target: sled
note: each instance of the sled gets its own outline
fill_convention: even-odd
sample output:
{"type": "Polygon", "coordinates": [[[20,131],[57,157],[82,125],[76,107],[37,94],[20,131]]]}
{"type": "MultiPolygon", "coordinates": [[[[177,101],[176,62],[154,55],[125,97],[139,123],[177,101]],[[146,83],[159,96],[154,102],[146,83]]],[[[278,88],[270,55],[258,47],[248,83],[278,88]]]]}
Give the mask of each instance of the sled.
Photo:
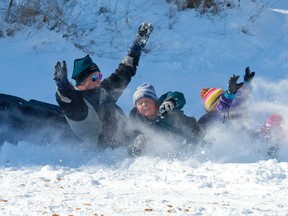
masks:
{"type": "Polygon", "coordinates": [[[72,131],[69,126],[59,106],[31,99],[32,100],[27,101],[19,97],[5,94],[0,94],[0,146],[7,142],[11,144],[16,144],[20,141],[25,141],[39,144],[46,144],[58,142],[68,142],[72,141],[81,142],[72,131]]]}

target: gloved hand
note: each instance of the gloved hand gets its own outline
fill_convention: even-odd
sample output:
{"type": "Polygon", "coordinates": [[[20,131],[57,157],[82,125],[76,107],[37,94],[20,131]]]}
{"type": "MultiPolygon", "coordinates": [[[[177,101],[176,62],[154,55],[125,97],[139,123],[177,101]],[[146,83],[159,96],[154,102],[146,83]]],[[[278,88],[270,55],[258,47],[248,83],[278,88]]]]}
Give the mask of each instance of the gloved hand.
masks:
{"type": "Polygon", "coordinates": [[[159,113],[162,117],[163,114],[172,110],[175,108],[175,103],[171,101],[167,100],[169,101],[165,101],[160,105],[159,109],[159,113]]]}
{"type": "Polygon", "coordinates": [[[237,91],[243,86],[243,82],[237,84],[237,80],[239,79],[239,76],[234,75],[232,76],[231,76],[228,82],[228,92],[231,94],[236,94],[237,91]]]}
{"type": "Polygon", "coordinates": [[[68,82],[67,75],[67,69],[66,62],[64,61],[62,61],[62,65],[60,62],[57,62],[55,66],[54,76],[53,80],[54,79],[56,84],[59,89],[63,88],[68,82]]]}
{"type": "Polygon", "coordinates": [[[255,76],[255,72],[253,71],[254,72],[250,72],[250,68],[248,67],[246,67],[244,77],[244,81],[247,82],[251,82],[254,76],[255,76]]]}
{"type": "Polygon", "coordinates": [[[147,142],[147,140],[145,136],[141,134],[137,136],[134,141],[132,146],[128,148],[128,154],[131,156],[136,157],[134,156],[139,156],[141,152],[144,148],[147,142]]]}
{"type": "Polygon", "coordinates": [[[137,34],[134,41],[130,47],[128,51],[128,55],[133,57],[137,56],[139,57],[145,46],[147,42],[150,35],[154,28],[151,23],[147,22],[144,22],[139,26],[137,34]]]}
{"type": "Polygon", "coordinates": [[[136,151],[140,151],[144,148],[147,141],[145,137],[146,136],[140,135],[138,135],[134,141],[134,148],[138,150],[136,151]]]}

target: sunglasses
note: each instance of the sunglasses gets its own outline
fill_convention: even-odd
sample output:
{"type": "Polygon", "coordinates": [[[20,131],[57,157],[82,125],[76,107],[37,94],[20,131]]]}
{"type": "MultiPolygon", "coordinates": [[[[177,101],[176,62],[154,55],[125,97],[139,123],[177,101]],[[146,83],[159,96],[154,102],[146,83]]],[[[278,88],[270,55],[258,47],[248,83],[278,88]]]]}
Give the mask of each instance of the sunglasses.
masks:
{"type": "Polygon", "coordinates": [[[101,81],[102,77],[102,73],[99,73],[97,77],[97,75],[93,75],[92,78],[92,82],[94,82],[98,79],[100,79],[101,81]]]}

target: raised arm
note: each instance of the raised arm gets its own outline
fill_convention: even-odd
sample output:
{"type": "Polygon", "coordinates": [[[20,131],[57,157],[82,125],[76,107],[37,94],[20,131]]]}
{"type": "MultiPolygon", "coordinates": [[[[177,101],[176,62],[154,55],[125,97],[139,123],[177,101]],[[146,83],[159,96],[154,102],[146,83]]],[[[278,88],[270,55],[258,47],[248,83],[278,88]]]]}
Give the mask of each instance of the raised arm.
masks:
{"type": "Polygon", "coordinates": [[[128,49],[128,53],[121,62],[115,72],[111,74],[108,78],[103,80],[102,83],[103,87],[110,92],[112,100],[116,101],[121,95],[130,82],[132,77],[136,74],[136,70],[138,65],[141,54],[144,49],[150,35],[153,30],[152,24],[147,22],[143,22],[139,27],[135,38],[133,42],[128,49]]]}

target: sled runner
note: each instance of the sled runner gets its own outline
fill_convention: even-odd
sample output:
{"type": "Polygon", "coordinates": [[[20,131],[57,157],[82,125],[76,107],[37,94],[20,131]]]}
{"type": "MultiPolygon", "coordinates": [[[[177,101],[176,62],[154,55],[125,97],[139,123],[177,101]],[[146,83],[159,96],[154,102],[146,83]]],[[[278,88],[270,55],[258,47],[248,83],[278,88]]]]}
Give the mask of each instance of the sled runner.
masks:
{"type": "Polygon", "coordinates": [[[5,94],[0,94],[0,146],[7,142],[12,144],[16,144],[20,141],[27,141],[35,143],[47,144],[55,142],[59,142],[80,141],[71,130],[60,108],[56,105],[51,104],[35,100],[31,100],[27,101],[19,97],[5,94]]]}

